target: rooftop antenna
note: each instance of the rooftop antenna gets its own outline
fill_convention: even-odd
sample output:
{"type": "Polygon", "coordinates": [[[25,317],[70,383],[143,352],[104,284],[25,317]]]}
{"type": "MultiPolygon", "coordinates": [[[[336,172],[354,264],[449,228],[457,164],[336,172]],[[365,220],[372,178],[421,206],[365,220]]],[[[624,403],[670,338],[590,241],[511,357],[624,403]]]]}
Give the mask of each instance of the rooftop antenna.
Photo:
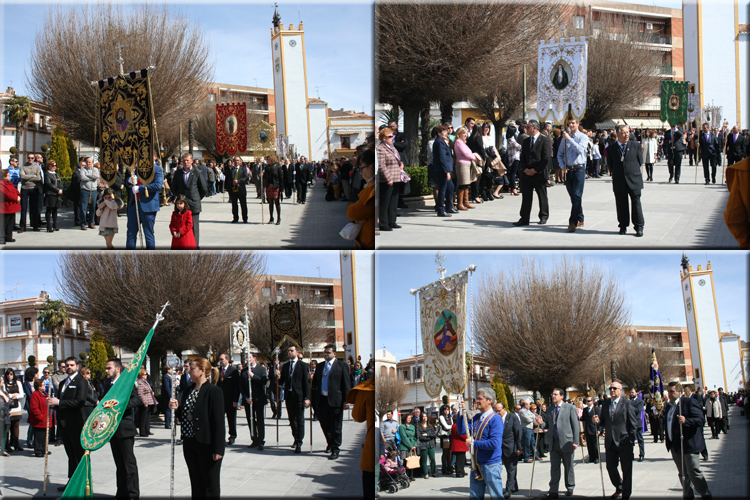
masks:
{"type": "Polygon", "coordinates": [[[671,325],[672,327],[671,322],[670,318],[667,318],[667,319],[671,328],[671,325]]]}
{"type": "Polygon", "coordinates": [[[728,324],[730,334],[731,333],[733,333],[731,327],[731,321],[727,321],[726,323],[728,324]]]}
{"type": "Polygon", "coordinates": [[[316,266],[316,270],[317,269],[319,273],[319,277],[321,277],[320,266],[316,266]]]}
{"type": "Polygon", "coordinates": [[[315,87],[317,94],[317,98],[320,99],[319,89],[321,88],[325,88],[327,86],[315,86],[315,87]]]}

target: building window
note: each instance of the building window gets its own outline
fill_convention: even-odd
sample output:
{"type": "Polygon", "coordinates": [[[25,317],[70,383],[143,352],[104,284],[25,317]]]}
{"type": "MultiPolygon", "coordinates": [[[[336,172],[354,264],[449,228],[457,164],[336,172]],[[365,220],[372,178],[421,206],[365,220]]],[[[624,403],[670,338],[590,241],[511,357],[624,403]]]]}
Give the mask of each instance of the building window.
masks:
{"type": "Polygon", "coordinates": [[[381,365],[380,369],[381,373],[381,376],[386,376],[387,374],[387,367],[381,365]]]}
{"type": "Polygon", "coordinates": [[[602,24],[600,20],[594,20],[593,23],[593,29],[596,30],[601,30],[602,24]]]}
{"type": "Polygon", "coordinates": [[[24,330],[28,331],[32,329],[31,324],[31,318],[24,318],[24,330]]]}
{"type": "Polygon", "coordinates": [[[584,29],[585,21],[585,16],[574,16],[574,23],[575,29],[584,29]]]}
{"type": "Polygon", "coordinates": [[[414,372],[414,380],[417,380],[421,378],[421,366],[416,366],[418,367],[413,368],[414,372]]]}
{"type": "Polygon", "coordinates": [[[350,144],[351,144],[350,140],[350,136],[346,135],[345,136],[341,136],[341,143],[342,149],[351,149],[350,144]]]}
{"type": "Polygon", "coordinates": [[[410,379],[410,370],[406,369],[404,369],[403,372],[403,379],[409,381],[410,379]]]}
{"type": "Polygon", "coordinates": [[[634,338],[630,335],[629,335],[626,337],[627,343],[632,343],[633,339],[634,338]]]}
{"type": "Polygon", "coordinates": [[[353,343],[352,338],[352,334],[353,333],[349,332],[347,334],[347,343],[348,345],[352,345],[353,343]]]}
{"type": "Polygon", "coordinates": [[[210,94],[209,97],[209,102],[214,102],[215,100],[215,96],[214,94],[210,94]]]}
{"type": "Polygon", "coordinates": [[[264,287],[262,290],[262,296],[265,297],[271,297],[271,291],[270,287],[264,287]]]}

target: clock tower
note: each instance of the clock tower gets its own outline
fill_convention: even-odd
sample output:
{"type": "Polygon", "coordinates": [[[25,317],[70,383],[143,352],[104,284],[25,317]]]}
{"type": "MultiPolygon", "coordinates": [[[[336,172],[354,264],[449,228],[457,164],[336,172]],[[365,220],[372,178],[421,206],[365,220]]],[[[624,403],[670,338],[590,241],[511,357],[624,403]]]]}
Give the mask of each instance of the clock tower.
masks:
{"type": "Polygon", "coordinates": [[[292,24],[285,27],[281,22],[281,17],[275,8],[271,33],[274,90],[276,102],[276,120],[278,135],[282,137],[287,147],[291,146],[298,156],[311,157],[310,117],[309,115],[304,33],[302,21],[297,28],[292,24]]]}

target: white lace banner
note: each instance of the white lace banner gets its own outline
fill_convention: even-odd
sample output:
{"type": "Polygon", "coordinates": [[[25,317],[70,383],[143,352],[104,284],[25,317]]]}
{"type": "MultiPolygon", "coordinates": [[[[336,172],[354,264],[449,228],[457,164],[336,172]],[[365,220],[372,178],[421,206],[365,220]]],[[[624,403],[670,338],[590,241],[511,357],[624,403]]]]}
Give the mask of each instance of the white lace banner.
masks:
{"type": "MultiPolygon", "coordinates": [[[[697,121],[701,121],[701,117],[700,98],[699,94],[688,94],[688,115],[688,122],[697,121]]],[[[698,128],[700,129],[700,124],[698,124],[698,128]]]]}
{"type": "Polygon", "coordinates": [[[467,290],[468,270],[446,278],[443,282],[437,281],[420,290],[420,312],[424,359],[424,382],[425,390],[430,397],[436,399],[440,397],[442,387],[450,394],[459,394],[463,392],[467,382],[467,372],[465,363],[466,341],[467,290]]]}
{"type": "Polygon", "coordinates": [[[584,116],[586,107],[587,71],[587,43],[584,37],[575,37],[540,41],[539,46],[537,97],[537,114],[540,121],[548,121],[550,113],[555,122],[561,122],[564,118],[569,106],[572,106],[572,116],[579,121],[584,116]]]}

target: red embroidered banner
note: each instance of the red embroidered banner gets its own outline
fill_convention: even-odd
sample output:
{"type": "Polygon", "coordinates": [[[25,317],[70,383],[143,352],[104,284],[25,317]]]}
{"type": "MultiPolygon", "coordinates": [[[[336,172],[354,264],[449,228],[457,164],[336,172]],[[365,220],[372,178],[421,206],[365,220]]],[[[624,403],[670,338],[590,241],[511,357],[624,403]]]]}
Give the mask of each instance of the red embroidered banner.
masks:
{"type": "Polygon", "coordinates": [[[233,155],[247,150],[247,128],[246,105],[243,101],[242,103],[231,103],[217,104],[216,113],[216,135],[217,151],[221,154],[233,155]]]}

